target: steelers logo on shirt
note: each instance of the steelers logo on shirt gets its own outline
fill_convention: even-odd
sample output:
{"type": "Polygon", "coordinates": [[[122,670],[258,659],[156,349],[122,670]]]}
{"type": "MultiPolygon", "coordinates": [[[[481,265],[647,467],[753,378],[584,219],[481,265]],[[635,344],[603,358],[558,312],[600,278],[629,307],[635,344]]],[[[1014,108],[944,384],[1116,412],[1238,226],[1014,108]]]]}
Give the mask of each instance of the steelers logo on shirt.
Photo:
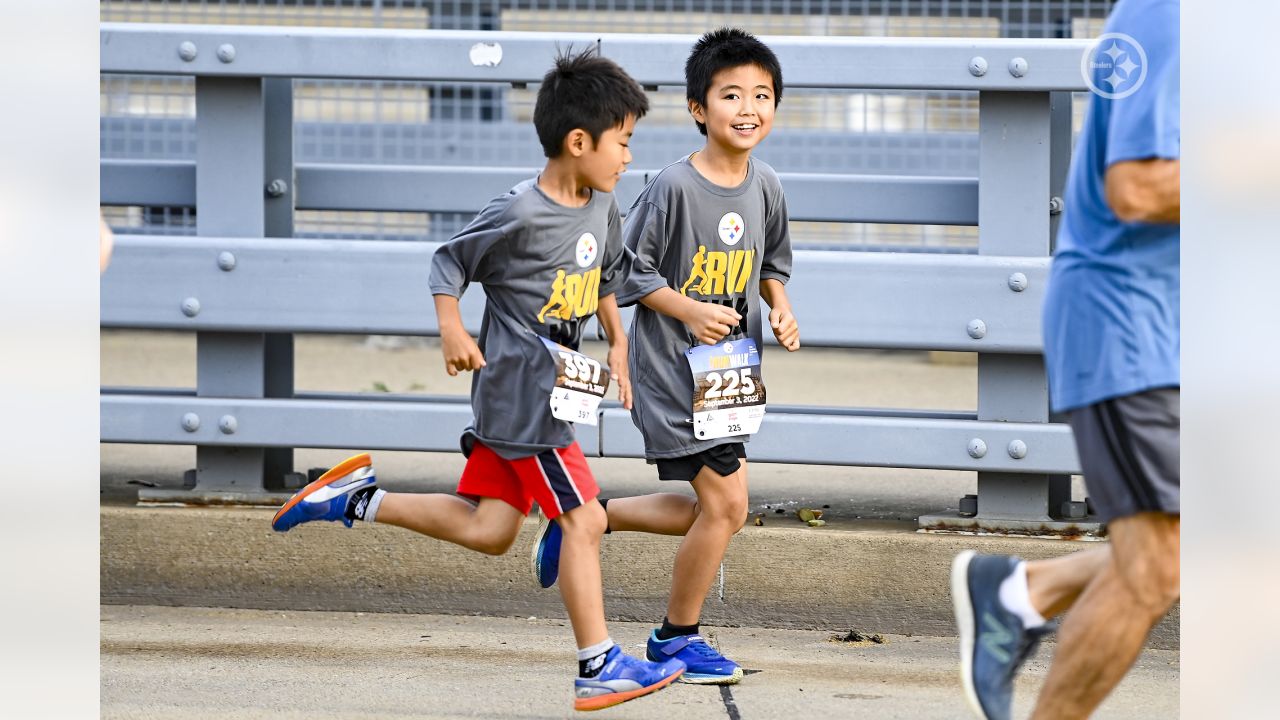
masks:
{"type": "Polygon", "coordinates": [[[575,257],[577,264],[581,267],[585,268],[591,265],[597,257],[598,249],[598,244],[595,236],[588,232],[581,235],[577,242],[575,257]]]}
{"type": "Polygon", "coordinates": [[[722,217],[719,223],[718,231],[720,239],[726,244],[732,246],[737,244],[741,239],[745,231],[745,226],[742,218],[737,212],[729,212],[722,217]]]}

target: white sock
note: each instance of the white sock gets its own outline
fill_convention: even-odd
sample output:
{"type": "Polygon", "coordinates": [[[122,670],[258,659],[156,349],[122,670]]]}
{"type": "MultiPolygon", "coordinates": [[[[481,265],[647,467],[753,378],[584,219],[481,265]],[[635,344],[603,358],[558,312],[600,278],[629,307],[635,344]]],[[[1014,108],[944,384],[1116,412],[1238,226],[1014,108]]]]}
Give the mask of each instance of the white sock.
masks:
{"type": "Polygon", "coordinates": [[[1019,561],[1014,572],[1004,579],[999,589],[999,600],[1006,609],[1019,617],[1022,621],[1024,628],[1029,629],[1037,628],[1044,625],[1046,621],[1032,605],[1030,601],[1025,562],[1019,561]]]}
{"type": "Polygon", "coordinates": [[[578,674],[580,678],[595,678],[601,673],[605,663],[606,655],[615,645],[611,638],[606,638],[606,640],[586,648],[578,649],[578,674]]]}
{"type": "Polygon", "coordinates": [[[369,499],[368,504],[363,516],[363,521],[372,523],[376,521],[376,515],[381,502],[387,493],[384,489],[378,488],[369,499]]]}
{"type": "Polygon", "coordinates": [[[578,661],[588,660],[608,652],[615,644],[611,638],[607,638],[601,642],[586,648],[580,648],[577,653],[578,661]]]}

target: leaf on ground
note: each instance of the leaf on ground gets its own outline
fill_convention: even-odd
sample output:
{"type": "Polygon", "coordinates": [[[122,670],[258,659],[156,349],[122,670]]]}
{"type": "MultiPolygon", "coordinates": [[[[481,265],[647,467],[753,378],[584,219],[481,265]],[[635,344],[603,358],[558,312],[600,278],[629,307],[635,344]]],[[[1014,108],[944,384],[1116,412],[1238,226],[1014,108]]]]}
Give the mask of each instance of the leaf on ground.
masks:
{"type": "Polygon", "coordinates": [[[851,643],[860,643],[885,644],[886,641],[882,635],[874,633],[863,633],[856,630],[851,630],[846,633],[837,633],[829,639],[834,642],[851,643]]]}
{"type": "Polygon", "coordinates": [[[826,525],[826,521],[819,519],[814,519],[807,522],[810,527],[818,527],[826,525]]]}
{"type": "Polygon", "coordinates": [[[808,508],[801,508],[796,511],[797,518],[804,522],[809,522],[815,520],[817,517],[812,509],[808,508]]]}
{"type": "Polygon", "coordinates": [[[375,381],[372,385],[372,389],[377,392],[387,393],[391,392],[389,387],[383,382],[379,381],[375,381]]]}
{"type": "Polygon", "coordinates": [[[764,514],[760,513],[755,516],[754,521],[754,525],[758,527],[764,525],[764,514]]]}

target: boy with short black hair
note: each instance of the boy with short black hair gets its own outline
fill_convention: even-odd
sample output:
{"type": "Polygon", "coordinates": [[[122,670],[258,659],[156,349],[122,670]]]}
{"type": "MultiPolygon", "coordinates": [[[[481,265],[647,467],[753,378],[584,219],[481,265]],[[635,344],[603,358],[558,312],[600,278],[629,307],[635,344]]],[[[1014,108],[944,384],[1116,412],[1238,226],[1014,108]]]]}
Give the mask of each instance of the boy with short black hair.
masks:
{"type": "Polygon", "coordinates": [[[533,120],[548,160],[541,174],[491,201],[464,230],[436,251],[429,283],[434,296],[447,372],[474,371],[471,400],[475,418],[461,440],[469,459],[455,495],[392,493],[377,489],[369,455],[352,457],[300,491],[274,516],[273,528],[282,532],[310,520],[375,521],[392,524],[488,554],[502,554],[510,547],[535,500],[563,533],[561,593],[579,649],[579,675],[575,682],[575,710],[595,710],[664,688],[685,670],[680,660],[645,661],[628,656],[609,638],[604,618],[598,543],[607,523],[596,484],[576,441],[570,419],[592,421],[593,409],[583,410],[584,395],[603,396],[609,377],[599,363],[576,352],[584,322],[598,310],[610,341],[609,364],[619,376],[620,393],[627,402],[625,375],[626,342],[613,294],[625,285],[630,295],[649,296],[697,328],[714,323],[725,310],[679,296],[651,271],[646,271],[623,245],[618,208],[611,192],[632,158],[627,146],[636,121],[649,109],[643,90],[618,65],[590,51],[558,58],[539,91],[533,120]],[[478,345],[462,326],[457,300],[472,281],[484,284],[487,300],[478,345]]]}
{"type": "MultiPolygon", "coordinates": [[[[704,148],[666,167],[647,186],[628,214],[624,228],[626,245],[684,295],[732,308],[734,321],[716,330],[730,341],[713,347],[697,347],[722,338],[690,335],[684,327],[646,306],[637,307],[630,338],[630,366],[633,377],[633,419],[645,438],[646,459],[657,466],[659,480],[691,482],[698,499],[669,492],[607,501],[608,528],[686,536],[676,556],[667,616],[647,641],[650,660],[681,659],[688,667],[681,680],[709,684],[733,684],[741,679],[743,670],[708,645],[698,633],[701,608],[732,536],[743,526],[749,509],[744,443],[758,427],[765,407],[758,355],[763,341],[758,310],[761,297],[770,305],[769,323],[779,343],[790,352],[799,349],[799,330],[785,291],[792,261],[786,205],[779,179],[768,165],[751,157],[751,150],[768,135],[782,90],[782,73],[775,53],[753,36],[738,29],[721,29],[702,36],[686,61],[687,106],[706,142],[704,148]]],[[[548,525],[535,548],[540,583],[548,587],[554,580],[556,531],[548,525]]],[[[620,305],[634,300],[623,292],[620,305]]]]}

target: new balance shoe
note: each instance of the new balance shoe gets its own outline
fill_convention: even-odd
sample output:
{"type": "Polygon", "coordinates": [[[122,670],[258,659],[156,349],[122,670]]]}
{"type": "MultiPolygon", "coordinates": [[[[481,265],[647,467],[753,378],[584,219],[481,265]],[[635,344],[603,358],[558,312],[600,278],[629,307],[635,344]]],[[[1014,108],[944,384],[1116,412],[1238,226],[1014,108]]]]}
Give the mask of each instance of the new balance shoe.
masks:
{"type": "Polygon", "coordinates": [[[556,583],[558,576],[559,560],[563,535],[558,523],[540,513],[540,523],[534,541],[531,556],[531,567],[535,581],[543,588],[549,588],[556,583]]]}
{"type": "Polygon", "coordinates": [[[272,529],[278,532],[284,532],[301,523],[318,520],[341,521],[348,527],[353,526],[353,520],[347,516],[346,511],[353,494],[377,483],[369,453],[363,453],[347,459],[298,491],[278,510],[272,521],[272,529]]]}
{"type": "Polygon", "coordinates": [[[676,659],[658,663],[643,660],[624,654],[616,644],[606,653],[604,666],[594,678],[576,678],[574,710],[586,711],[603,709],[655,692],[675,681],[685,670],[684,664],[676,659]]]}
{"type": "Polygon", "coordinates": [[[1018,561],[1015,557],[978,555],[971,551],[964,551],[952,563],[951,588],[961,647],[961,678],[968,703],[978,717],[988,720],[1007,720],[1011,715],[1014,678],[1021,665],[1035,652],[1042,637],[1051,633],[1055,625],[1047,624],[1038,628],[1025,628],[1020,617],[1004,607],[999,598],[1001,583],[1016,570],[1018,561]]]}
{"type": "Polygon", "coordinates": [[[699,635],[684,635],[665,640],[658,640],[657,630],[653,630],[647,644],[647,657],[652,661],[662,661],[670,659],[677,659],[684,663],[687,668],[681,679],[683,683],[728,685],[738,683],[743,676],[743,671],[737,664],[722,655],[699,635]]]}

